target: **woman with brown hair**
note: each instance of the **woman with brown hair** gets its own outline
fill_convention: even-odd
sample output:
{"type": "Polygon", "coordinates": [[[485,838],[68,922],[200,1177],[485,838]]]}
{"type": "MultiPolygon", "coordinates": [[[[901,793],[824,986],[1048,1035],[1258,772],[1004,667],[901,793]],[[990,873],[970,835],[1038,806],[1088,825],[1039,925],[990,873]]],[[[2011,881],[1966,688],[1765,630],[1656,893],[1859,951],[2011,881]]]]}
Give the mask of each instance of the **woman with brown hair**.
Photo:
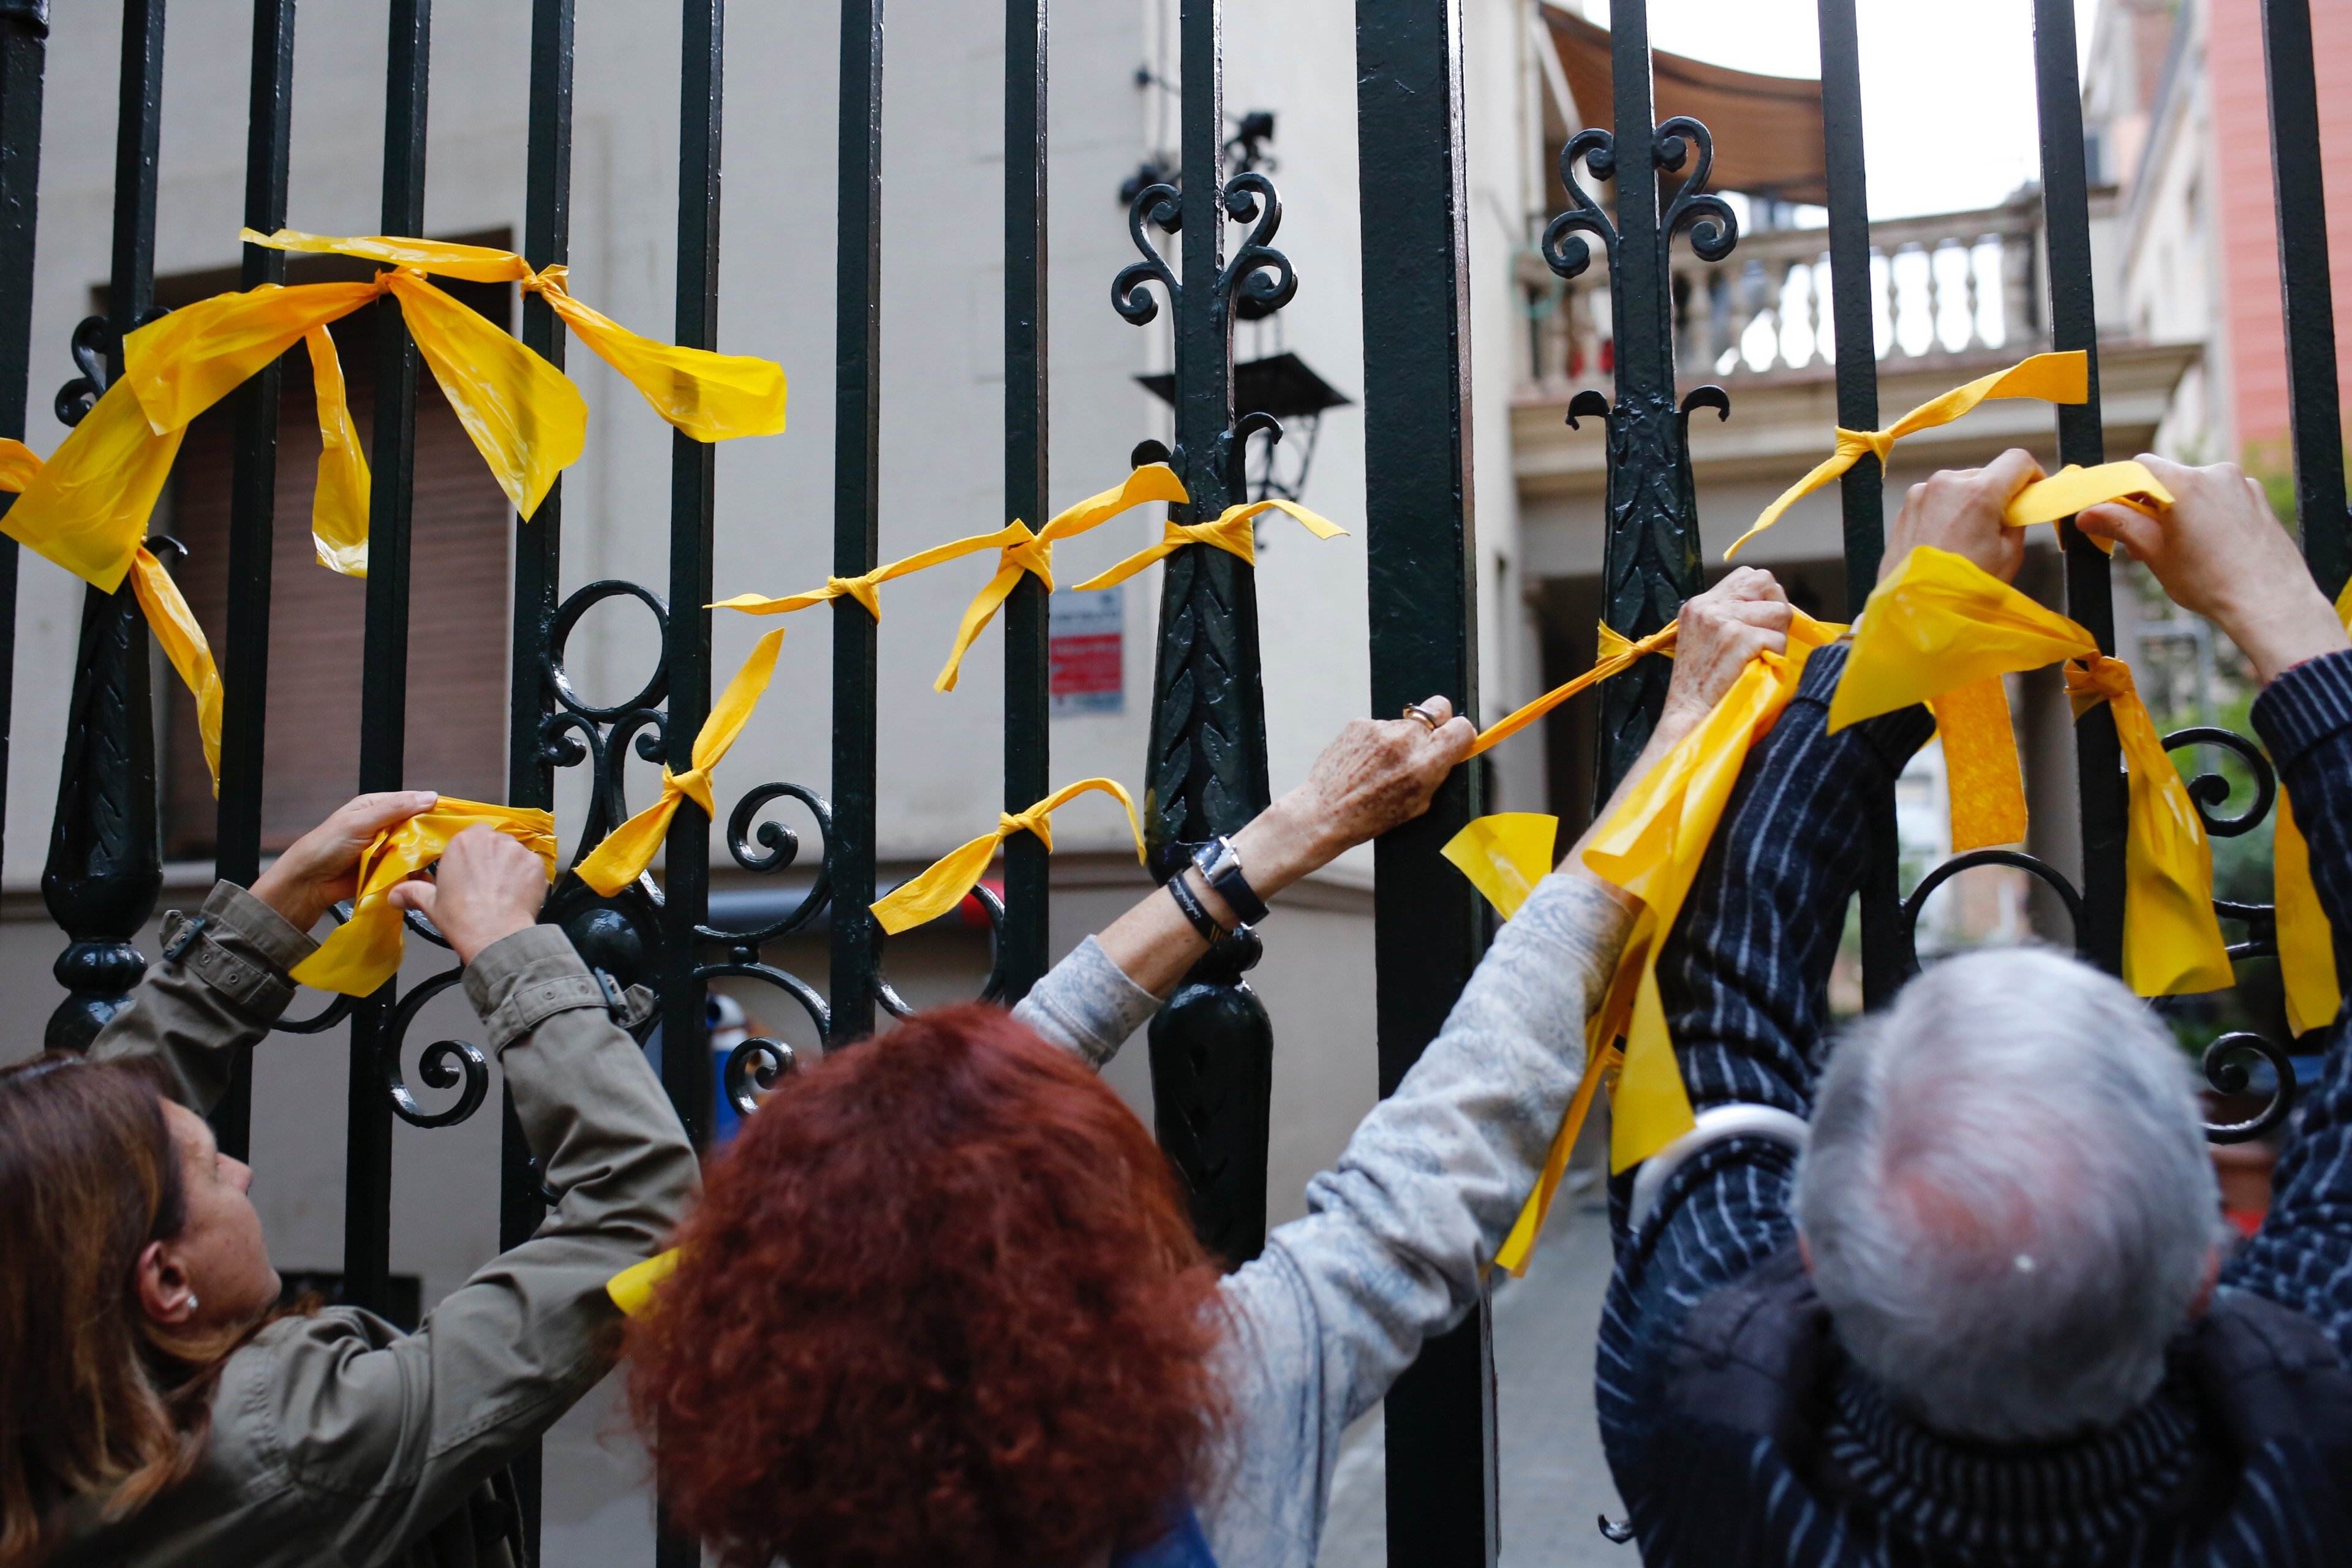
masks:
{"type": "MultiPolygon", "coordinates": [[[[1308,781],[1059,963],[1012,1014],[965,1006],[919,1015],[877,1041],[829,1056],[775,1092],[709,1170],[708,1194],[680,1232],[676,1268],[629,1329],[630,1393],[675,1523],[699,1535],[727,1568],[1308,1568],[1315,1557],[1341,1432],[1478,1299],[1481,1276],[1530,1189],[1582,1070],[1584,1022],[1611,975],[1631,914],[1571,854],[1507,926],[1426,1055],[1307,1189],[1307,1215],[1275,1230],[1262,1256],[1223,1277],[1192,1237],[1178,1181],[1139,1120],[1094,1075],[1226,929],[1263,915],[1263,900],[1346,849],[1417,816],[1472,742],[1473,730],[1437,698],[1402,721],[1350,724],[1316,763],[1308,781]]],[[[1768,574],[1744,569],[1685,606],[1670,695],[1635,778],[1700,721],[1758,649],[1784,647],[1790,610],[1768,574]]]]}
{"type": "Polygon", "coordinates": [[[306,933],[351,887],[360,853],[378,833],[436,804],[436,795],[412,792],[357,798],[282,855],[249,891],[222,882],[194,918],[168,920],[163,962],[83,1058],[56,1052],[0,1071],[0,1565],[168,1564],[202,1568],[333,1563],[483,1568],[520,1562],[516,1512],[488,1482],[611,1365],[616,1315],[602,1288],[614,1270],[651,1255],[697,1184],[694,1155],[635,1043],[608,1015],[606,992],[555,928],[533,923],[547,884],[541,862],[515,841],[476,827],[452,841],[434,881],[404,884],[394,901],[428,915],[467,966],[465,987],[499,1054],[517,1117],[560,1202],[536,1237],[491,1262],[410,1335],[355,1309],[284,1313],[244,1165],[221,1152],[202,1116],[226,1087],[231,1049],[260,1039],[295,994],[288,973],[316,946],[306,933]]]}

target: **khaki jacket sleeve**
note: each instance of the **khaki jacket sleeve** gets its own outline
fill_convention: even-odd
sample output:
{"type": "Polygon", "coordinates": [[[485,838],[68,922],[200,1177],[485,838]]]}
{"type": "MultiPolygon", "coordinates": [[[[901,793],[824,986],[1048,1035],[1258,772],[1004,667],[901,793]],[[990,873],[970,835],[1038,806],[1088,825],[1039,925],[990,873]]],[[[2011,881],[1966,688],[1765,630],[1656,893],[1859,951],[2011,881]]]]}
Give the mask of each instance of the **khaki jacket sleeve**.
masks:
{"type": "Polygon", "coordinates": [[[637,1044],[611,1019],[606,992],[556,927],[541,924],[487,948],[466,973],[465,985],[500,1058],[522,1132],[559,1202],[531,1240],[493,1259],[436,1308],[415,1335],[391,1335],[359,1315],[336,1311],[278,1325],[266,1339],[272,1363],[247,1385],[267,1411],[289,1480],[309,1495],[347,1563],[391,1561],[464,1502],[468,1492],[548,1426],[613,1365],[620,1318],[604,1289],[613,1274],[659,1251],[698,1187],[698,1160],[637,1044]]]}
{"type": "Polygon", "coordinates": [[[253,1045],[268,1032],[296,994],[289,974],[318,944],[244,889],[222,880],[194,917],[173,912],[165,918],[162,955],[152,971],[99,1036],[89,1053],[96,1060],[156,1056],[168,1069],[181,1101],[200,1113],[209,1113],[228,1087],[233,1048],[253,1045]]]}

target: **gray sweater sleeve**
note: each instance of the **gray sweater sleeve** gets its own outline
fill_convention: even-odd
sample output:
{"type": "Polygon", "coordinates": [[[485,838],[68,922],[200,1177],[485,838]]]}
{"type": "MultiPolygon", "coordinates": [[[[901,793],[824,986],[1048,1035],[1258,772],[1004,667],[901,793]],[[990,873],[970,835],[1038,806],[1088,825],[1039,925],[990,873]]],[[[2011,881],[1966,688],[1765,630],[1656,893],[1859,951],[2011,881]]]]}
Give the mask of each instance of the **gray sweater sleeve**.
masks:
{"type": "Polygon", "coordinates": [[[1159,1007],[1161,1002],[1130,980],[1091,935],[1045,975],[1012,1013],[1049,1042],[1078,1054],[1097,1069],[1108,1062],[1125,1042],[1159,1007]]]}

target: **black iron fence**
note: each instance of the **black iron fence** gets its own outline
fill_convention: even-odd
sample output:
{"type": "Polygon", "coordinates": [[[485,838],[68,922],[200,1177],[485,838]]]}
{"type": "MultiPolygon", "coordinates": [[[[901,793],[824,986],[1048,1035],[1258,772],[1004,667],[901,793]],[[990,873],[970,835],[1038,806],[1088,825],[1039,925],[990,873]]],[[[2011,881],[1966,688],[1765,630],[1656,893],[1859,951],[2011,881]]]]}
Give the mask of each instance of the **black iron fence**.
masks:
{"type": "MultiPolygon", "coordinates": [[[[1371,709],[1385,713],[1435,689],[1476,712],[1459,8],[1454,0],[1360,0],[1357,7],[1368,497],[1371,709]]],[[[776,873],[809,851],[767,811],[793,800],[814,816],[820,874],[790,912],[748,930],[711,922],[709,822],[689,803],[668,836],[665,875],[604,898],[567,874],[547,909],[594,965],[661,994],[665,1086],[698,1140],[714,1103],[703,994],[722,975],[782,990],[830,1045],[855,1040],[905,1005],[885,978],[876,888],[877,623],[846,597],[834,603],[834,745],[828,788],[763,783],[729,806],[722,842],[744,872],[776,873]],[[831,965],[824,987],[767,963],[763,948],[828,916],[831,965]]],[[[1645,5],[1616,0],[1612,121],[1570,143],[1549,258],[1567,276],[1590,264],[1580,228],[1606,247],[1615,321],[1604,598],[1611,625],[1634,637],[1660,627],[1698,584],[1701,532],[1685,435],[1691,411],[1725,406],[1719,390],[1677,395],[1668,254],[1678,234],[1712,258],[1737,245],[1731,211],[1706,189],[1712,140],[1696,121],[1654,121],[1645,5]],[[1609,208],[1583,194],[1580,176],[1611,185],[1609,208]]],[[[667,584],[603,581],[562,592],[562,486],[516,536],[508,787],[513,804],[551,807],[559,770],[587,770],[591,807],[574,842],[589,847],[621,817],[627,756],[679,762],[710,709],[715,448],[674,435],[667,584]],[[566,639],[590,607],[620,597],[647,605],[662,625],[659,662],[625,702],[591,703],[566,675],[566,639]]],[[[1170,321],[1177,420],[1171,460],[1204,520],[1244,496],[1243,451],[1259,424],[1234,418],[1233,323],[1281,309],[1297,286],[1276,239],[1280,197],[1262,170],[1224,175],[1220,0],[1181,0],[1182,174],[1138,193],[1128,223],[1140,256],[1112,282],[1112,307],[1135,324],[1170,321]]],[[[88,593],[44,896],[68,938],[50,1043],[83,1046],[144,970],[133,942],[161,888],[147,632],[129,594],[88,593]]],[[[1164,876],[1193,840],[1238,827],[1268,799],[1253,572],[1233,554],[1194,546],[1171,557],[1164,579],[1144,805],[1151,865],[1164,876]]],[[[1237,1261],[1263,1247],[1273,1026],[1242,976],[1250,953],[1206,959],[1151,1028],[1160,1136],[1192,1184],[1203,1235],[1237,1261]]],[[[2332,595],[2347,575],[2347,530],[2307,0],[2264,0],[2303,539],[2315,574],[2332,595]]],[[[834,574],[853,577],[878,564],[882,0],[841,3],[834,574]]],[[[1484,1313],[1430,1348],[1388,1401],[1390,1560],[1411,1564],[1493,1563],[1496,1550],[1491,1359],[1484,1313]]],[[[428,1047],[419,1075],[455,1100],[427,1111],[401,1081],[403,1037],[455,972],[287,1023],[296,1032],[352,1023],[343,1289],[354,1302],[388,1305],[393,1122],[446,1126],[486,1103],[490,1072],[472,1046],[428,1047]]],[[[1004,453],[1007,516],[1046,511],[1046,3],[1005,0],[1004,453]]],[[[273,366],[239,394],[231,488],[217,869],[246,881],[259,868],[279,372],[273,366]]],[[[1426,817],[1377,847],[1379,1079],[1391,1090],[1436,1030],[1484,945],[1482,911],[1434,852],[1477,808],[1466,769],[1426,817]]],[[[359,788],[403,784],[419,352],[389,300],[374,308],[374,447],[359,788]]],[[[73,335],[80,374],[58,395],[68,423],[121,371],[121,338],[152,312],[165,0],[124,0],[112,265],[106,312],[73,335]]],[[[2052,345],[2092,355],[2093,397],[2057,415],[2063,460],[2103,460],[2074,0],[2035,0],[2052,345]]],[[[47,0],[0,0],[0,436],[25,432],[44,47],[53,19],[47,0]]],[[[683,0],[676,342],[716,347],[724,0],[683,0]]],[[[1837,342],[1873,342],[1854,0],[1819,0],[1837,342]]],[[[574,0],[532,0],[524,257],[537,269],[568,259],[574,0]]],[[[2033,862],[2080,912],[2080,948],[2110,970],[2120,963],[2126,788],[2105,707],[2078,722],[2084,885],[2033,862]]],[[[423,232],[431,0],[391,0],[381,229],[423,232]]],[[[266,234],[286,220],[296,0],[254,0],[246,222],[266,234]]],[[[1003,805],[1021,811],[1049,788],[1045,591],[1024,575],[1007,605],[1003,805]]],[[[1039,976],[1047,953],[1045,847],[1024,833],[1008,841],[990,994],[1017,997],[1039,976]]],[[[1996,854],[1960,858],[1903,895],[1888,801],[1864,900],[1865,994],[1883,1001],[1913,963],[1905,931],[1932,886],[1996,854]]],[[[1647,735],[1665,678],[1654,660],[1606,689],[1602,793],[1647,735]]],[[[1847,583],[1856,609],[1882,553],[1881,470],[1867,456],[1843,477],[1847,583]]],[[[502,1240],[527,1237],[543,1214],[540,1184],[508,1110],[499,1206],[502,1240]]],[[[2068,532],[2067,609],[2111,647],[2107,558],[2068,532]]],[[[1866,351],[1837,359],[1840,423],[1876,426],[1875,364],[1866,351]]],[[[789,1069],[788,1046],[751,1040],[721,1070],[739,1098],[789,1069]]],[[[565,336],[542,298],[523,301],[523,340],[560,366],[565,336]]],[[[247,1144],[250,1063],[216,1120],[226,1147],[247,1144]]],[[[0,643],[13,650],[16,552],[0,542],[0,643]]],[[[2267,910],[2230,906],[2248,954],[2275,950],[2267,910]]],[[[247,247],[244,285],[284,280],[283,253],[247,247]]],[[[663,1538],[661,1563],[696,1563],[692,1543],[663,1538]]],[[[536,1467],[521,1474],[536,1542],[536,1467]]]]}

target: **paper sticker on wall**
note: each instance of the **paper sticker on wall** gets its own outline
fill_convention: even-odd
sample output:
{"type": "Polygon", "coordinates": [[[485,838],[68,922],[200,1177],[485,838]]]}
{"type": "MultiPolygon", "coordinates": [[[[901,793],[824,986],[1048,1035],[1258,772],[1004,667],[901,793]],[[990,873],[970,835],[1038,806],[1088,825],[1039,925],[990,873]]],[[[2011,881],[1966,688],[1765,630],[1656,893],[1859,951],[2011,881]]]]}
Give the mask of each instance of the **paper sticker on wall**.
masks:
{"type": "Polygon", "coordinates": [[[1117,713],[1124,710],[1123,653],[1123,586],[1090,592],[1057,591],[1050,598],[1049,650],[1051,713],[1056,717],[1081,714],[1117,713]]]}

